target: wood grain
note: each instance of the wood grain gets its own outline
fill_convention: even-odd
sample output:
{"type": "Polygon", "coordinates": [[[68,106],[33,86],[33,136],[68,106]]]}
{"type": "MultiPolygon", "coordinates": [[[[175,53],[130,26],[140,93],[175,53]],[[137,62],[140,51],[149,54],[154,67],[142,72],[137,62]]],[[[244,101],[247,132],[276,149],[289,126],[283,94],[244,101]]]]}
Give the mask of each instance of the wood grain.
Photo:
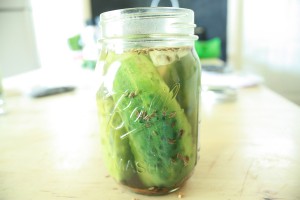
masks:
{"type": "Polygon", "coordinates": [[[96,110],[95,94],[90,91],[79,90],[73,93],[38,99],[32,99],[22,96],[12,96],[6,98],[8,114],[0,117],[0,200],[83,199],[87,200],[100,199],[137,199],[141,200],[154,199],[176,199],[180,198],[190,200],[202,199],[209,200],[233,200],[237,199],[248,200],[275,200],[279,199],[294,200],[300,199],[300,108],[267,89],[262,87],[239,90],[237,101],[232,102],[216,103],[203,101],[200,140],[200,158],[193,175],[180,191],[161,197],[152,197],[139,195],[128,191],[114,182],[105,169],[101,157],[101,151],[98,133],[98,125],[96,110]]]}

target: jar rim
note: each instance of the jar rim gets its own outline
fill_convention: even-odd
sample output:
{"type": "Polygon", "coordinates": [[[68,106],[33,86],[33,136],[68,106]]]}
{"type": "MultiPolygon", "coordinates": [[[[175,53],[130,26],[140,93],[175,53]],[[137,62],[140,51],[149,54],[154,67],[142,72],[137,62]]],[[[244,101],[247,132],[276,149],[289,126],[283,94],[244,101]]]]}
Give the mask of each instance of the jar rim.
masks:
{"type": "Polygon", "coordinates": [[[100,16],[100,22],[105,22],[115,20],[140,18],[159,17],[163,18],[164,17],[182,17],[190,15],[192,15],[195,13],[191,10],[186,8],[165,7],[136,7],[134,8],[128,8],[113,10],[101,13],[100,16]]]}
{"type": "Polygon", "coordinates": [[[197,36],[194,35],[194,28],[196,27],[194,23],[194,13],[192,10],[184,8],[164,7],[137,7],[135,8],[128,8],[109,11],[100,14],[100,19],[99,23],[100,29],[100,40],[110,39],[117,38],[140,38],[140,36],[160,36],[164,37],[173,36],[177,36],[191,38],[195,39],[197,36]]]}

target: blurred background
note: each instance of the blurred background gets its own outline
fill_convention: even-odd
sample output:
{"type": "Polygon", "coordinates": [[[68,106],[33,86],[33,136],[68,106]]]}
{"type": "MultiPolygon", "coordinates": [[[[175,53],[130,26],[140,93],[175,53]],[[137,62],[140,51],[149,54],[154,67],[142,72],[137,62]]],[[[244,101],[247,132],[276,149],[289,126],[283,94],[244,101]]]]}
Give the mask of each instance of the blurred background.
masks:
{"type": "MultiPolygon", "coordinates": [[[[199,37],[196,46],[197,52],[202,62],[203,70],[223,74],[231,72],[237,72],[241,74],[252,74],[263,80],[263,84],[300,106],[300,0],[294,0],[195,0],[177,0],[180,7],[192,9],[195,13],[195,22],[197,26],[195,32],[199,37]]],[[[110,10],[131,7],[143,7],[152,5],[150,0],[24,0],[0,0],[0,73],[4,79],[42,69],[55,72],[57,76],[64,77],[70,76],[70,72],[80,69],[93,70],[96,62],[98,53],[97,40],[99,33],[97,25],[100,13],[110,10]]],[[[172,6],[171,2],[167,0],[161,0],[158,6],[172,6]]]]}

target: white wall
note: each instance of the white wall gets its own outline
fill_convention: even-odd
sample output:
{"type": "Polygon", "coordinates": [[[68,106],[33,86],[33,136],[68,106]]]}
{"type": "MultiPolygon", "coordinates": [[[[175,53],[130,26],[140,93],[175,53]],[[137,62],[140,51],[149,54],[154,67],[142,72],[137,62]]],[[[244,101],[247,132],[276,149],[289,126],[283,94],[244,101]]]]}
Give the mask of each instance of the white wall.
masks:
{"type": "Polygon", "coordinates": [[[35,27],[37,44],[41,62],[42,69],[43,68],[54,70],[68,67],[72,67],[73,63],[73,57],[71,53],[67,42],[68,38],[80,33],[84,26],[84,22],[88,14],[86,13],[85,6],[87,1],[83,0],[31,0],[34,23],[35,27]]]}
{"type": "Polygon", "coordinates": [[[238,69],[254,72],[262,76],[265,80],[265,84],[275,91],[281,94],[292,101],[300,105],[300,0],[246,0],[242,1],[234,0],[229,0],[230,6],[232,13],[229,27],[229,58],[232,64],[238,69]],[[232,17],[235,14],[236,18],[232,17]]]}
{"type": "Polygon", "coordinates": [[[6,77],[22,73],[28,71],[36,69],[40,67],[34,35],[34,31],[32,19],[32,15],[30,7],[28,0],[0,0],[0,74],[6,77]]]}

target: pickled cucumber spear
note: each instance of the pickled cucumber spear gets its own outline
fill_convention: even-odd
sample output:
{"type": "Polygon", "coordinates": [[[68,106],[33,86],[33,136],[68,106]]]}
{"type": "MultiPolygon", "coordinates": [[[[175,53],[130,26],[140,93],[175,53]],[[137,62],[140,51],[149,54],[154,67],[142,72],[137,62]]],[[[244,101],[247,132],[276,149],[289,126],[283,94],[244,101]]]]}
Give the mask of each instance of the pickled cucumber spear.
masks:
{"type": "Polygon", "coordinates": [[[113,98],[115,103],[116,110],[122,119],[127,130],[121,137],[123,140],[129,138],[130,147],[134,157],[138,175],[146,188],[172,188],[184,181],[191,172],[196,162],[196,157],[195,153],[196,143],[193,139],[191,132],[191,127],[183,111],[175,98],[176,93],[170,90],[158,73],[155,67],[148,57],[137,53],[130,53],[130,56],[126,55],[126,57],[119,60],[119,67],[115,75],[113,86],[114,93],[113,98]]]}
{"type": "Polygon", "coordinates": [[[114,106],[113,97],[102,94],[100,94],[106,91],[104,89],[100,89],[97,95],[97,103],[99,112],[100,122],[100,135],[103,155],[104,161],[110,174],[117,182],[121,182],[127,185],[132,185],[136,172],[133,156],[131,152],[128,139],[121,139],[120,136],[127,132],[126,128],[122,124],[122,120],[118,113],[113,113],[114,106]]]}
{"type": "Polygon", "coordinates": [[[151,51],[150,54],[151,61],[152,61],[159,71],[162,77],[165,82],[169,87],[180,86],[181,89],[177,92],[176,98],[181,107],[184,111],[189,121],[192,126],[192,133],[197,134],[198,132],[198,109],[200,86],[200,71],[198,67],[199,64],[193,53],[191,48],[187,48],[185,49],[176,49],[165,51],[151,51]]]}

